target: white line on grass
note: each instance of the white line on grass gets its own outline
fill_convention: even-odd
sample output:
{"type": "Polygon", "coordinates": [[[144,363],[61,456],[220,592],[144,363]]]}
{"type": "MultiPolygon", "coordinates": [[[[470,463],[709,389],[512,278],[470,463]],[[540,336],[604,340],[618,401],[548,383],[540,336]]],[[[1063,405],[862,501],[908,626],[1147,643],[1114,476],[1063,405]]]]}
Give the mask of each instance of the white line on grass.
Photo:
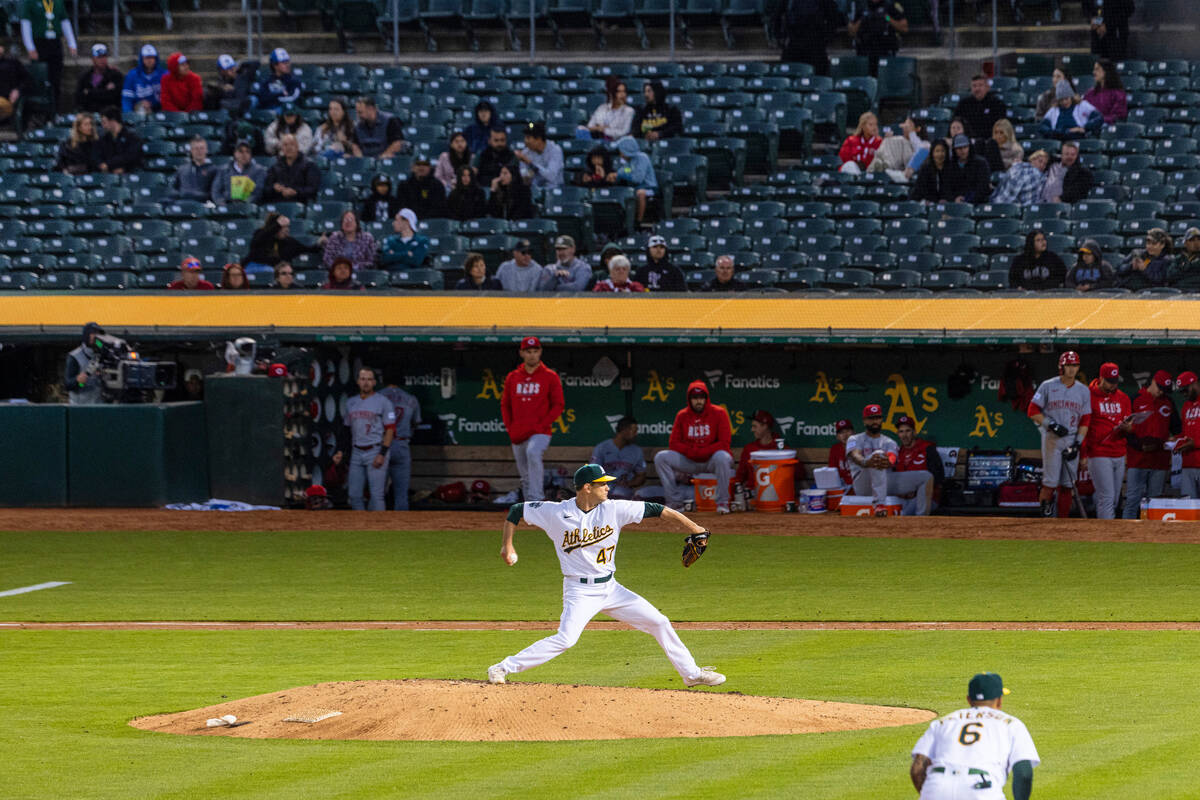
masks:
{"type": "Polygon", "coordinates": [[[4,591],[0,591],[0,597],[16,595],[27,593],[43,589],[47,589],[69,584],[72,582],[60,581],[51,581],[4,591]]]}

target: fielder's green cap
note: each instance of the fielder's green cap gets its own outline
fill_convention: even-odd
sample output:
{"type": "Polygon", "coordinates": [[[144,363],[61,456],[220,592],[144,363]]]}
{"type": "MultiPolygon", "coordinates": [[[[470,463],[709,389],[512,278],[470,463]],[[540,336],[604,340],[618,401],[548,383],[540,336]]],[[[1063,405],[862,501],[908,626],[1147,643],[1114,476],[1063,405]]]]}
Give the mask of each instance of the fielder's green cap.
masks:
{"type": "Polygon", "coordinates": [[[1008,689],[1004,687],[1001,676],[995,673],[988,672],[977,674],[970,680],[968,688],[968,699],[982,701],[994,699],[1010,693],[1008,689]]]}
{"type": "Polygon", "coordinates": [[[574,473],[574,486],[578,489],[589,483],[601,483],[615,480],[615,477],[607,474],[602,466],[597,464],[585,464],[574,473]]]}

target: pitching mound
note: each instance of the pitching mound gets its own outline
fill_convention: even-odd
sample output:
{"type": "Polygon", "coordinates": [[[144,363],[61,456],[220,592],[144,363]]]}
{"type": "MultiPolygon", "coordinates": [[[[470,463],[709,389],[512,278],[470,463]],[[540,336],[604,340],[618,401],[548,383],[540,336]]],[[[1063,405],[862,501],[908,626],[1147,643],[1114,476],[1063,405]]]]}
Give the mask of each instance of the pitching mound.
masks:
{"type": "Polygon", "coordinates": [[[137,718],[129,724],[143,730],[188,735],[329,740],[527,741],[689,737],[719,737],[811,733],[907,725],[930,721],[936,714],[925,710],[714,692],[524,683],[495,686],[479,681],[399,680],[325,683],[256,696],[189,711],[137,718]],[[240,724],[234,727],[207,727],[206,720],[233,714],[240,724]],[[287,717],[315,719],[334,711],[342,713],[314,722],[286,722],[287,717]]]}

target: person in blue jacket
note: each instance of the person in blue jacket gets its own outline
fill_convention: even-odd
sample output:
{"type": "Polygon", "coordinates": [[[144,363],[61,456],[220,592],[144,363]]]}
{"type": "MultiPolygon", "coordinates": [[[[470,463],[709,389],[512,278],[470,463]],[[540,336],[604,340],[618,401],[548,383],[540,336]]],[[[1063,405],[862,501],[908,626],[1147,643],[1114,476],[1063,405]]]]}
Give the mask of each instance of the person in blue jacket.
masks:
{"type": "Polygon", "coordinates": [[[152,43],[141,46],[139,62],[126,75],[122,91],[122,111],[126,113],[143,110],[141,107],[147,104],[146,111],[161,111],[161,79],[167,72],[159,63],[158,52],[152,43]]]}
{"type": "Polygon", "coordinates": [[[617,149],[621,162],[617,167],[614,181],[634,187],[636,191],[636,222],[641,225],[644,218],[648,199],[654,196],[659,188],[654,170],[648,156],[640,150],[637,140],[630,136],[625,136],[617,141],[617,149]]]}
{"type": "Polygon", "coordinates": [[[378,258],[381,268],[388,270],[406,270],[422,268],[427,258],[430,244],[428,236],[417,232],[418,219],[414,211],[405,207],[394,217],[393,226],[395,233],[385,238],[380,249],[378,258]]]}
{"type": "Polygon", "coordinates": [[[255,97],[257,108],[272,110],[277,109],[284,103],[298,103],[304,90],[304,85],[300,78],[292,73],[292,67],[289,53],[283,48],[274,48],[269,57],[271,75],[269,79],[258,84],[255,97]]]}

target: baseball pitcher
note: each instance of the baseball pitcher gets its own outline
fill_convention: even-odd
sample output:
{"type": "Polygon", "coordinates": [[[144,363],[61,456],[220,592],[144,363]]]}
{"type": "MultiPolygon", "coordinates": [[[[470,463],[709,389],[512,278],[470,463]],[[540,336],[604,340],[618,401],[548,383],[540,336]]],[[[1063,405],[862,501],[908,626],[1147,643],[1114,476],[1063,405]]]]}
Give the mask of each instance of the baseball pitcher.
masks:
{"type": "Polygon", "coordinates": [[[1087,387],[1075,380],[1080,364],[1079,354],[1074,351],[1066,351],[1058,358],[1059,376],[1045,381],[1038,387],[1029,405],[1027,414],[1042,433],[1043,483],[1039,497],[1042,517],[1055,517],[1054,496],[1059,487],[1073,490],[1058,492],[1057,517],[1068,517],[1074,497],[1074,485],[1077,474],[1080,446],[1086,437],[1091,415],[1091,394],[1087,387]]]}

